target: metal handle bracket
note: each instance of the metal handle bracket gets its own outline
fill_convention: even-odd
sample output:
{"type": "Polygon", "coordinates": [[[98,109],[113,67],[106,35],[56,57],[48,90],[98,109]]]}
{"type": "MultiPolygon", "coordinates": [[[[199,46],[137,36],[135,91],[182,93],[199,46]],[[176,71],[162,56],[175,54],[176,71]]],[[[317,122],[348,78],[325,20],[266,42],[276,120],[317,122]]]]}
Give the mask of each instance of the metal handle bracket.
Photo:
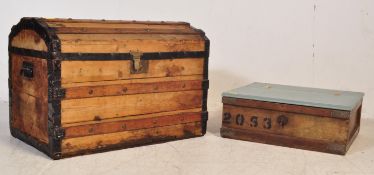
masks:
{"type": "Polygon", "coordinates": [[[22,64],[22,67],[20,73],[21,75],[27,78],[33,78],[34,74],[34,67],[33,63],[24,61],[22,64]]]}

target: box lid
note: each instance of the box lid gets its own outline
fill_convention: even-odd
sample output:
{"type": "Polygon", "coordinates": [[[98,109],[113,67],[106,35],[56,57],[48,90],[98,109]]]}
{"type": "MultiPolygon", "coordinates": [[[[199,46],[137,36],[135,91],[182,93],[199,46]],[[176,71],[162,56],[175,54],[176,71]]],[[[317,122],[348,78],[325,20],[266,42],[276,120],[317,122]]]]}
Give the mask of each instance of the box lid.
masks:
{"type": "Polygon", "coordinates": [[[364,93],[360,92],[355,92],[323,89],[302,87],[273,84],[255,82],[251,84],[225,92],[222,95],[225,97],[229,97],[261,101],[281,103],[314,107],[334,109],[341,110],[346,110],[350,111],[356,106],[358,102],[362,100],[364,93]]]}

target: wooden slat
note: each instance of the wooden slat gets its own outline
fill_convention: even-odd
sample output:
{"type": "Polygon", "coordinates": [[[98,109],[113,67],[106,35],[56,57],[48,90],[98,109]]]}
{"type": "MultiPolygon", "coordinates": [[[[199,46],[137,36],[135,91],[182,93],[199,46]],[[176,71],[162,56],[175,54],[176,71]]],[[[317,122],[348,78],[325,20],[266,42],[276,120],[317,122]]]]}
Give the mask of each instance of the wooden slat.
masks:
{"type": "Polygon", "coordinates": [[[12,72],[11,77],[12,83],[12,87],[19,90],[20,91],[36,97],[47,98],[48,84],[47,78],[48,74],[47,67],[47,60],[39,58],[33,57],[23,56],[15,54],[11,54],[12,60],[12,72]],[[22,66],[24,61],[28,62],[33,64],[33,78],[27,78],[21,75],[20,73],[22,69],[22,66]]]}
{"type": "Polygon", "coordinates": [[[26,29],[21,31],[12,39],[12,40],[10,45],[14,47],[28,49],[42,51],[47,51],[48,49],[45,42],[44,41],[35,31],[26,29]]]}
{"type": "Polygon", "coordinates": [[[65,53],[127,53],[132,51],[149,52],[171,52],[194,51],[204,51],[204,41],[201,36],[197,35],[171,35],[149,34],[133,35],[135,34],[57,34],[61,41],[61,52],[65,53]]]}
{"type": "Polygon", "coordinates": [[[99,120],[130,115],[136,115],[177,110],[197,108],[202,106],[202,93],[201,89],[196,91],[167,92],[161,93],[141,94],[117,96],[101,97],[77,99],[65,100],[61,102],[62,115],[61,119],[63,123],[71,123],[85,121],[99,120]]]}
{"type": "Polygon", "coordinates": [[[251,131],[255,131],[274,134],[285,135],[291,137],[304,138],[308,139],[323,140],[333,142],[346,143],[348,138],[348,126],[349,120],[344,120],[332,118],[324,117],[319,117],[308,115],[291,113],[260,109],[243,107],[228,105],[224,105],[223,110],[224,113],[231,113],[231,118],[223,121],[223,126],[229,128],[235,128],[247,130],[251,131]],[[288,123],[283,127],[277,123],[277,120],[280,115],[285,115],[288,119],[288,123]],[[258,127],[251,126],[251,119],[252,115],[258,117],[258,127]],[[271,129],[264,128],[265,124],[264,118],[271,118],[271,129]],[[244,121],[242,125],[238,124],[236,120],[238,114],[242,114],[244,117],[244,121]]]}
{"type": "Polygon", "coordinates": [[[87,86],[105,86],[123,84],[130,84],[135,83],[133,84],[140,83],[151,83],[160,82],[179,81],[195,81],[199,80],[199,81],[203,80],[203,76],[201,75],[190,75],[188,76],[180,76],[170,77],[150,78],[146,78],[132,79],[122,80],[104,81],[86,82],[70,83],[66,83],[62,84],[62,88],[67,88],[82,87],[87,86]]]}
{"type": "Polygon", "coordinates": [[[177,24],[165,23],[161,24],[153,23],[149,24],[143,23],[125,23],[127,22],[115,23],[95,22],[56,22],[48,21],[46,22],[49,27],[77,27],[98,28],[139,28],[160,29],[185,29],[190,28],[189,24],[177,24]]]}
{"type": "Polygon", "coordinates": [[[201,34],[195,30],[191,28],[181,29],[159,29],[139,28],[100,28],[94,27],[96,28],[80,27],[56,27],[55,30],[57,34],[155,34],[184,35],[189,35],[193,34],[198,35],[201,34]]]}
{"type": "Polygon", "coordinates": [[[152,24],[161,25],[188,25],[190,24],[185,22],[171,21],[147,21],[129,20],[114,20],[96,19],[73,19],[55,18],[43,18],[42,20],[46,21],[48,23],[56,22],[65,23],[101,23],[108,24],[112,23],[129,24],[127,23],[134,24],[143,24],[154,25],[152,24]]]}
{"type": "Polygon", "coordinates": [[[83,124],[67,127],[65,129],[65,138],[69,138],[86,136],[93,135],[109,133],[126,131],[142,129],[174,125],[201,121],[201,112],[172,112],[175,114],[161,115],[160,113],[145,115],[148,117],[142,116],[133,116],[138,118],[133,119],[129,120],[129,117],[125,117],[120,120],[112,121],[110,122],[104,121],[93,124],[83,124]]]}
{"type": "Polygon", "coordinates": [[[65,139],[62,140],[62,154],[76,154],[84,152],[89,152],[90,150],[101,149],[119,144],[123,144],[124,145],[129,144],[134,145],[139,144],[150,143],[155,140],[176,139],[202,135],[201,130],[201,122],[196,122],[192,123],[183,124],[168,126],[152,128],[138,130],[119,132],[114,133],[97,135],[65,139]]]}
{"type": "Polygon", "coordinates": [[[146,73],[136,74],[131,74],[130,72],[131,60],[100,61],[62,61],[61,66],[61,80],[63,84],[68,83],[76,82],[99,81],[117,80],[126,79],[140,78],[163,77],[181,76],[192,75],[203,75],[203,68],[204,60],[195,58],[187,58],[185,59],[155,60],[149,60],[148,68],[146,73]]]}
{"type": "Polygon", "coordinates": [[[184,41],[191,40],[195,42],[203,41],[204,40],[200,37],[202,36],[194,35],[176,35],[154,34],[143,34],[139,35],[129,34],[58,34],[59,38],[62,42],[71,43],[85,44],[89,44],[93,42],[93,41],[98,43],[96,44],[110,44],[118,42],[125,42],[128,40],[147,40],[154,41],[171,40],[168,42],[184,41]]]}
{"type": "Polygon", "coordinates": [[[202,89],[202,81],[196,80],[194,81],[170,81],[164,82],[142,83],[137,83],[117,84],[113,85],[95,86],[86,86],[82,87],[66,88],[65,99],[87,98],[90,97],[114,96],[123,95],[136,94],[149,93],[170,92],[202,89]]]}
{"type": "Polygon", "coordinates": [[[141,115],[137,115],[121,117],[106,119],[98,121],[87,121],[75,123],[62,123],[62,127],[68,128],[69,127],[74,127],[84,125],[92,125],[104,123],[109,122],[117,122],[130,120],[141,119],[152,118],[164,116],[174,115],[182,113],[193,113],[200,112],[203,110],[200,108],[192,108],[194,109],[190,109],[171,111],[165,112],[153,113],[141,115]]]}

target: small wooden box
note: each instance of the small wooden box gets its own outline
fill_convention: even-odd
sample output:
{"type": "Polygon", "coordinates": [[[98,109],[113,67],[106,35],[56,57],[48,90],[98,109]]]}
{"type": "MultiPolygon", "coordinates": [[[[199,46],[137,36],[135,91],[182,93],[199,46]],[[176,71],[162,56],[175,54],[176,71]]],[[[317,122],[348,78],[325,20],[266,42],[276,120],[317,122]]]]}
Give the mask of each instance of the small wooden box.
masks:
{"type": "Polygon", "coordinates": [[[22,18],[20,22],[12,28],[9,38],[9,83],[10,105],[10,129],[12,135],[31,145],[55,159],[84,154],[179,139],[201,136],[206,133],[207,111],[208,69],[209,41],[203,32],[184,22],[157,22],[89,20],[27,18],[22,18]]]}
{"type": "Polygon", "coordinates": [[[252,84],[223,93],[223,116],[221,132],[222,137],[277,145],[317,151],[338,154],[345,154],[359,132],[362,101],[364,93],[354,92],[299,87],[260,83],[254,83],[252,84]]]}

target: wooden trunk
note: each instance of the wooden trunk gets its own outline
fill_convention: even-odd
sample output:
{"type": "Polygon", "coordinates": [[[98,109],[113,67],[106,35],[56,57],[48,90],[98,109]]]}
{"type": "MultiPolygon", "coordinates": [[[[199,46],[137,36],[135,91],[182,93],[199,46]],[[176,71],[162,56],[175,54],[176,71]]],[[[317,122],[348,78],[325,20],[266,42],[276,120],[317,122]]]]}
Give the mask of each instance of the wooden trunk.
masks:
{"type": "Polygon", "coordinates": [[[10,119],[11,134],[42,151],[54,159],[90,153],[186,138],[201,136],[206,133],[207,111],[208,70],[209,41],[203,32],[183,22],[155,22],[55,19],[33,18],[22,18],[20,22],[12,28],[9,38],[9,73],[10,119]]]}
{"type": "Polygon", "coordinates": [[[337,154],[345,154],[349,148],[359,131],[363,93],[297,87],[258,83],[253,84],[223,93],[223,113],[221,133],[222,137],[237,139],[304,149],[337,154]]]}

